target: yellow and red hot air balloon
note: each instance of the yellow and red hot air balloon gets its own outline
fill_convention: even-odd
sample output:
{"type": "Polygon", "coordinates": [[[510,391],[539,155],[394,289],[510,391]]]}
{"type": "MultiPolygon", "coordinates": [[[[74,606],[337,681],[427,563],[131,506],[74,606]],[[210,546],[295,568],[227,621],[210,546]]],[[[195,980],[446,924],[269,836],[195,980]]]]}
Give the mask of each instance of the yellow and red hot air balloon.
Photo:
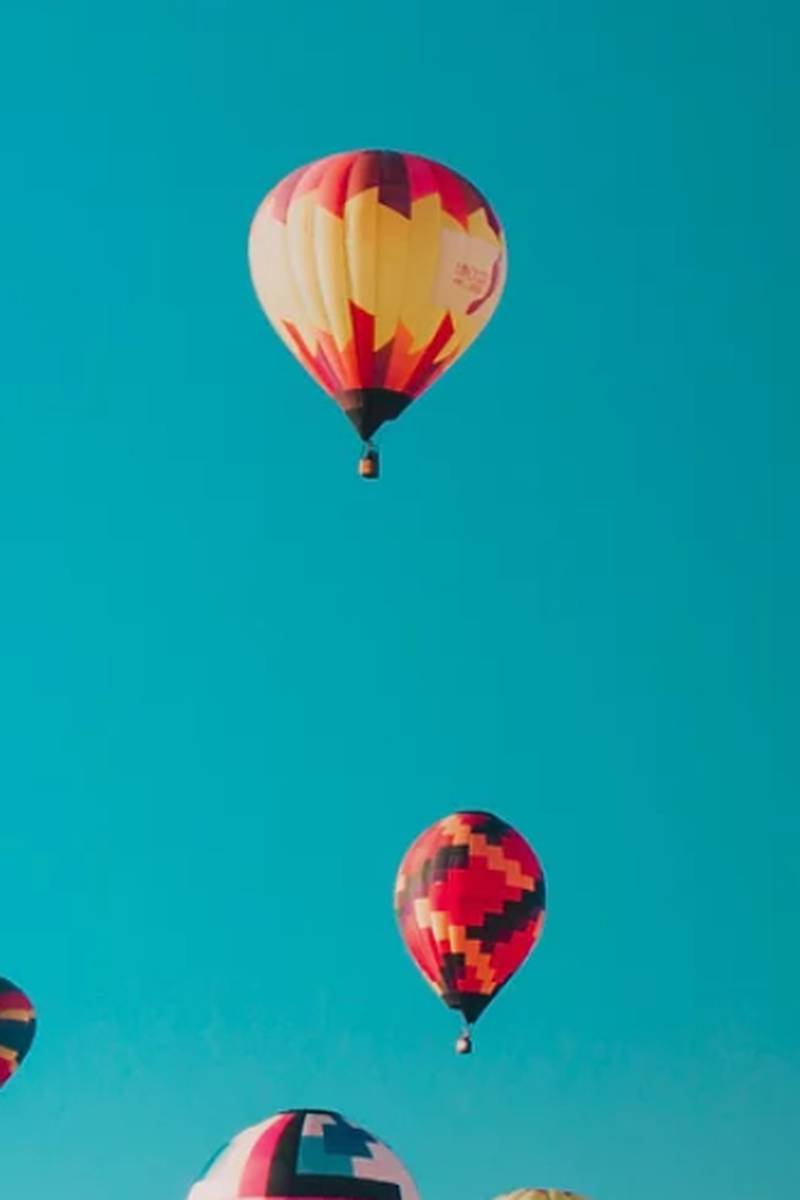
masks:
{"type": "Polygon", "coordinates": [[[471,1026],[519,968],[540,937],[545,915],[545,883],[542,868],[534,851],[517,831],[494,815],[480,811],[464,811],[440,820],[420,835],[406,853],[399,868],[395,888],[395,909],[402,937],[420,972],[446,1005],[461,1012],[467,1026],[455,1045],[459,1053],[471,1052],[471,1026]]]}
{"type": "Polygon", "coordinates": [[[432,159],[393,151],[366,150],[336,154],[295,170],[267,194],[254,216],[249,237],[249,262],[256,295],[275,330],[304,367],[345,412],[366,445],[359,469],[364,478],[378,478],[380,460],[371,439],[385,422],[397,417],[462,354],[487,324],[499,301],[506,275],[506,246],[499,220],[481,193],[463,177],[432,159]]]}
{"type": "Polygon", "coordinates": [[[548,1188],[521,1188],[497,1197],[494,1200],[587,1200],[574,1192],[548,1188]]]}

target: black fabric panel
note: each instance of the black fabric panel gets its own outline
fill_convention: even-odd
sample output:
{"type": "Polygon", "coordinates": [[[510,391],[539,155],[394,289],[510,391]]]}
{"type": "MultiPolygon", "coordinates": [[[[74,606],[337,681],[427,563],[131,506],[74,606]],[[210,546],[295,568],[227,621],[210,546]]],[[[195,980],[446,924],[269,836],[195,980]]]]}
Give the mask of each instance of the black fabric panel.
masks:
{"type": "Polygon", "coordinates": [[[282,1134],[270,1165],[266,1195],[294,1195],[291,1189],[296,1178],[296,1166],[301,1133],[307,1110],[298,1110],[282,1134]]]}
{"type": "Polygon", "coordinates": [[[35,1021],[0,1020],[0,1045],[12,1050],[21,1056],[25,1055],[31,1046],[35,1032],[35,1021]]]}
{"type": "Polygon", "coordinates": [[[391,151],[383,151],[381,155],[380,180],[378,195],[378,202],[407,218],[411,217],[411,201],[410,188],[404,155],[391,151]]]}
{"type": "Polygon", "coordinates": [[[403,393],[381,388],[366,388],[343,391],[338,398],[348,417],[358,433],[365,440],[369,440],[386,421],[396,419],[411,403],[412,397],[403,393]]]}
{"type": "Polygon", "coordinates": [[[512,831],[510,826],[499,818],[489,813],[475,813],[479,820],[474,824],[472,832],[484,835],[488,843],[499,845],[507,834],[512,831]]]}
{"type": "Polygon", "coordinates": [[[462,1013],[468,1024],[474,1023],[497,993],[495,992],[490,995],[461,993],[455,992],[445,992],[444,999],[448,1007],[458,1010],[462,1013]]]}
{"type": "Polygon", "coordinates": [[[295,1176],[289,1188],[276,1194],[297,1197],[325,1197],[334,1200],[343,1200],[348,1197],[354,1200],[401,1200],[401,1191],[397,1184],[361,1178],[326,1175],[316,1175],[302,1173],[295,1176]]]}
{"type": "Polygon", "coordinates": [[[514,932],[527,926],[539,910],[544,908],[544,883],[541,879],[533,891],[523,892],[520,899],[507,901],[504,905],[502,913],[487,913],[481,925],[467,927],[467,937],[481,942],[482,948],[489,949],[499,941],[508,941],[514,932]]]}
{"type": "Polygon", "coordinates": [[[397,1184],[387,1182],[331,1175],[319,1175],[297,1172],[297,1161],[304,1122],[307,1115],[328,1115],[343,1123],[342,1116],[334,1111],[316,1110],[287,1110],[295,1115],[281,1137],[271,1164],[267,1186],[267,1196],[315,1197],[329,1197],[333,1200],[348,1198],[355,1200],[401,1200],[401,1189],[397,1184]]]}

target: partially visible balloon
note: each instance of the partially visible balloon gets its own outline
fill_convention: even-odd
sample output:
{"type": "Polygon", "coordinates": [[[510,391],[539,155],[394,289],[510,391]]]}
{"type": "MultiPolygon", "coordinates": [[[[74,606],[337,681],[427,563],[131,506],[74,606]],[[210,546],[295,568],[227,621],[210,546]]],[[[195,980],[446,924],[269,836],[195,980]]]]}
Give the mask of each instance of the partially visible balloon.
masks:
{"type": "MultiPolygon", "coordinates": [[[[253,218],[249,240],[250,271],[259,301],[279,336],[316,382],[337,402],[367,444],[383,423],[397,417],[457,359],[484,328],[498,304],[506,276],[506,245],[500,222],[483,195],[463,177],[434,160],[395,151],[363,150],[332,155],[295,170],[268,193],[253,218]]],[[[379,463],[374,451],[362,459],[362,475],[375,479],[379,463]]]]}
{"type": "Polygon", "coordinates": [[[574,1192],[555,1189],[526,1189],[522,1188],[499,1196],[494,1200],[587,1200],[574,1192]]]}
{"type": "Polygon", "coordinates": [[[36,1019],[33,1007],[25,993],[9,980],[0,976],[0,1088],[6,1083],[19,1067],[29,1052],[36,1030],[36,1019]]]}
{"type": "Polygon", "coordinates": [[[365,1130],[349,1122],[338,1113],[326,1110],[295,1109],[279,1113],[237,1134],[214,1156],[190,1191],[188,1200],[260,1200],[265,1197],[318,1200],[419,1200],[415,1185],[401,1162],[387,1146],[365,1130]]]}
{"type": "Polygon", "coordinates": [[[455,1046],[460,1054],[471,1051],[470,1028],[527,957],[540,936],[545,916],[545,881],[539,860],[524,838],[501,819],[484,811],[458,812],[434,824],[417,838],[401,862],[395,886],[395,908],[401,934],[422,975],[447,1005],[462,1012],[467,1027],[455,1046]]]}

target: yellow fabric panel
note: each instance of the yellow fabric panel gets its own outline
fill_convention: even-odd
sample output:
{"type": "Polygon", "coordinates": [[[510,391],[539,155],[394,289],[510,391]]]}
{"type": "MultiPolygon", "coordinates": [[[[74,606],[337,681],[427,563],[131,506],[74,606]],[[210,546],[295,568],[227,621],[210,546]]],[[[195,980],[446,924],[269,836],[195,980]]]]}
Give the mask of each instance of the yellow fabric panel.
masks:
{"type": "Polygon", "coordinates": [[[466,944],[466,930],[464,926],[451,925],[449,928],[449,942],[452,953],[460,954],[465,952],[466,944]]]}
{"type": "Polygon", "coordinates": [[[499,276],[494,292],[474,313],[470,314],[453,306],[450,310],[458,341],[458,356],[460,356],[478,336],[488,324],[498,305],[503,291],[507,270],[507,261],[503,247],[493,235],[493,231],[489,230],[492,235],[497,251],[495,256],[486,261],[486,266],[496,261],[499,266],[499,276]]]}
{"type": "Polygon", "coordinates": [[[409,259],[410,223],[406,217],[383,204],[379,204],[377,210],[376,298],[374,348],[380,348],[393,337],[396,331],[404,299],[407,278],[411,270],[409,259]]]}
{"type": "Polygon", "coordinates": [[[452,836],[454,845],[468,844],[471,834],[471,828],[456,814],[455,814],[441,820],[440,824],[442,832],[452,836]]]}
{"type": "Polygon", "coordinates": [[[468,231],[470,235],[485,241],[498,250],[503,249],[501,241],[489,223],[485,209],[481,208],[468,215],[468,231]]]}
{"type": "Polygon", "coordinates": [[[515,860],[506,859],[501,846],[486,843],[484,838],[485,846],[485,856],[489,865],[493,869],[503,872],[506,882],[511,887],[520,888],[524,890],[534,890],[534,881],[531,876],[525,875],[519,863],[515,860]]]}
{"type": "Polygon", "coordinates": [[[314,192],[309,192],[293,200],[288,209],[286,225],[289,265],[310,325],[329,333],[333,332],[328,326],[317,274],[314,240],[314,218],[316,205],[314,192]]]}
{"type": "Polygon", "coordinates": [[[446,943],[448,938],[449,925],[446,912],[437,910],[432,912],[431,926],[436,940],[441,943],[446,943]]]}
{"type": "Polygon", "coordinates": [[[456,343],[458,351],[456,358],[460,356],[479,333],[482,326],[475,318],[451,310],[451,317],[455,330],[453,341],[456,343]]]}
{"type": "Polygon", "coordinates": [[[378,223],[378,188],[370,188],[350,198],[345,205],[345,240],[349,285],[349,296],[363,311],[376,315],[376,270],[378,223]]]}
{"type": "Polygon", "coordinates": [[[412,352],[413,337],[401,320],[397,327],[391,356],[386,375],[387,386],[391,388],[401,388],[412,372],[421,352],[412,352]]]}
{"type": "Polygon", "coordinates": [[[284,342],[296,353],[293,344],[286,334],[282,321],[287,320],[297,327],[307,345],[313,350],[317,341],[304,308],[302,297],[295,282],[289,258],[285,225],[271,217],[266,202],[258,211],[252,225],[249,241],[249,257],[251,273],[258,298],[269,319],[284,342]]]}
{"type": "Polygon", "coordinates": [[[433,302],[434,283],[437,275],[441,250],[441,206],[439,194],[433,194],[414,201],[411,207],[408,248],[410,268],[406,275],[400,321],[412,336],[411,353],[415,353],[428,344],[444,315],[444,309],[433,302]]]}
{"type": "Polygon", "coordinates": [[[497,265],[500,254],[499,248],[462,230],[443,229],[441,236],[441,254],[434,292],[436,301],[454,314],[466,314],[469,307],[490,289],[493,270],[497,265]]]}
{"type": "Polygon", "coordinates": [[[446,211],[442,210],[441,217],[441,227],[452,232],[461,234],[465,233],[463,225],[454,217],[446,211]]]}
{"type": "Polygon", "coordinates": [[[313,214],[313,235],[316,269],[322,302],[326,315],[326,323],[339,350],[343,349],[351,339],[353,331],[348,300],[349,288],[345,242],[345,228],[343,220],[316,204],[313,214]]]}
{"type": "Polygon", "coordinates": [[[533,877],[526,875],[517,860],[506,858],[501,846],[489,842],[484,834],[474,833],[470,837],[469,847],[470,855],[479,858],[484,858],[491,869],[502,872],[508,886],[533,891],[535,884],[533,877]]]}
{"type": "Polygon", "coordinates": [[[576,1193],[554,1189],[544,1188],[542,1189],[537,1188],[533,1189],[519,1189],[496,1198],[496,1200],[585,1200],[576,1193]]]}

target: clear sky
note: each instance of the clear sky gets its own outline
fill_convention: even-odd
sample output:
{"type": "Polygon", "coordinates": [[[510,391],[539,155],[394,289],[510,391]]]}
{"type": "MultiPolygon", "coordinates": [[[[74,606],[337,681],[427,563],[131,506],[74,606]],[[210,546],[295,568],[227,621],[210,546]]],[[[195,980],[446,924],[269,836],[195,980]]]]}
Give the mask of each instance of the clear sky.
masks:
{"type": "Polygon", "coordinates": [[[0,838],[2,842],[0,970],[28,988],[40,1011],[40,1036],[23,1070],[0,1095],[1,1193],[33,1200],[180,1200],[211,1152],[235,1130],[285,1106],[336,1107],[393,1144],[427,1200],[484,1200],[519,1185],[567,1186],[598,1200],[755,1200],[800,1194],[797,915],[798,814],[793,743],[797,592],[790,568],[797,383],[796,4],[774,0],[575,0],[497,4],[147,0],[123,7],[92,0],[29,0],[7,7],[0,39],[3,397],[0,421],[0,838]],[[439,157],[478,182],[508,228],[511,276],[501,308],[480,343],[385,436],[381,484],[358,481],[353,430],[277,341],[253,298],[245,259],[249,220],[263,193],[294,166],[334,150],[389,146],[439,157]],[[472,1060],[451,1053],[457,1024],[417,975],[396,934],[390,898],[396,864],[412,838],[439,815],[464,806],[487,807],[523,829],[549,876],[549,919],[540,948],[481,1023],[472,1060]]]}

